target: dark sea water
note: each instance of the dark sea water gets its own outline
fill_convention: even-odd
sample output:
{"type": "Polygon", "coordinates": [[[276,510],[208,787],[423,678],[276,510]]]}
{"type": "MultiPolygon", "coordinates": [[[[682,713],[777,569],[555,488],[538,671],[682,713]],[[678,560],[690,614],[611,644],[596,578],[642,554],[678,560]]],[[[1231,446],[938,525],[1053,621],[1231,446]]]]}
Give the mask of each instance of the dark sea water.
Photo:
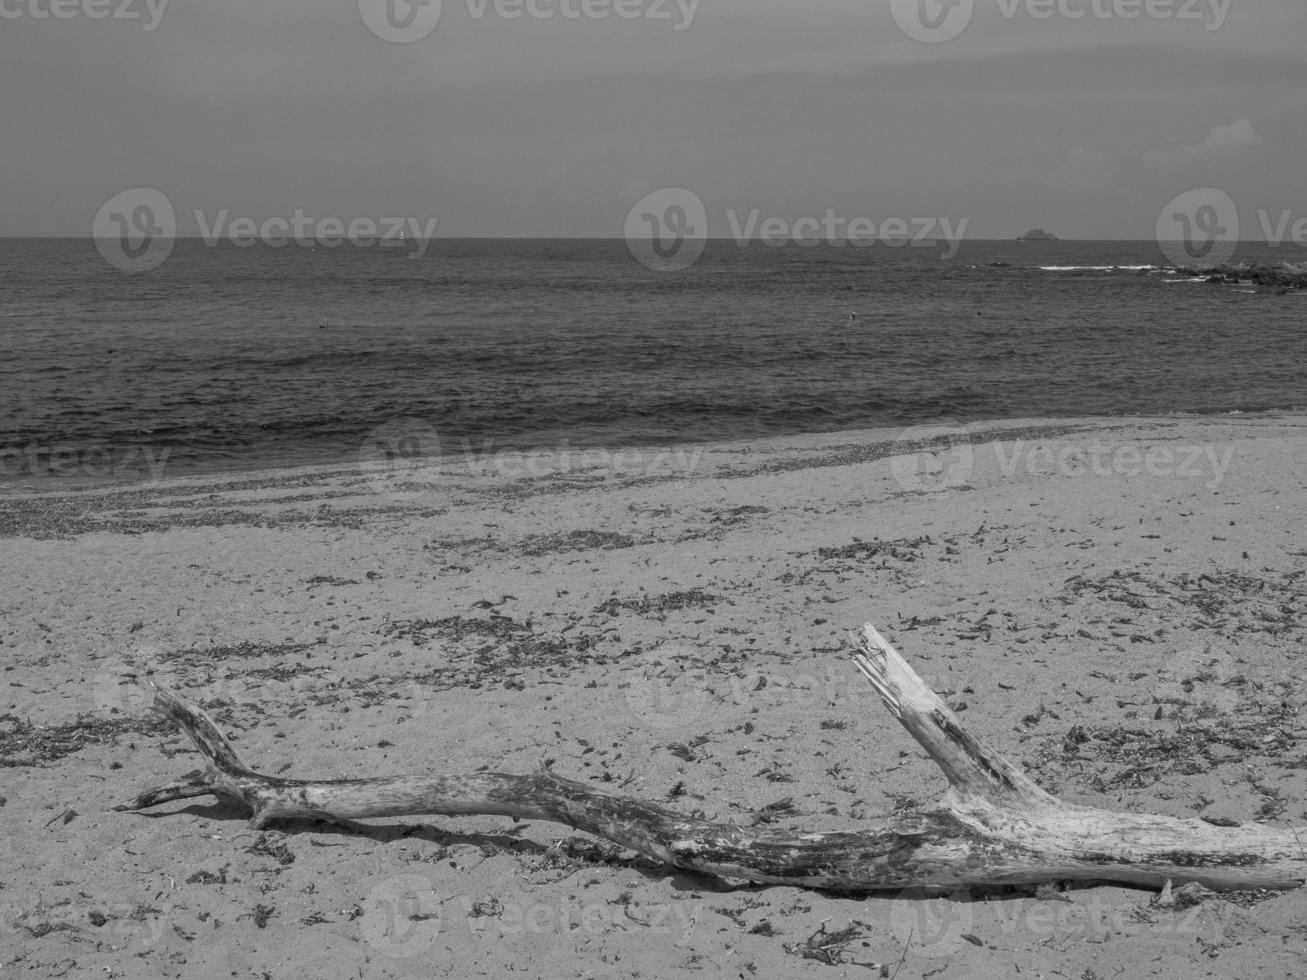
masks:
{"type": "MultiPolygon", "coordinates": [[[[358,460],[378,439],[423,452],[667,444],[931,422],[1099,414],[1244,412],[1307,407],[1307,299],[1183,280],[1151,242],[967,242],[947,261],[938,249],[711,243],[699,263],[683,273],[658,273],[638,264],[621,241],[435,240],[417,261],[415,244],[399,249],[206,246],[202,240],[180,240],[166,263],[150,272],[127,274],[106,263],[89,240],[11,239],[0,242],[0,483],[70,476],[129,478],[166,459],[168,474],[358,460]]],[[[1303,250],[1243,245],[1237,260],[1304,261],[1303,250]]]]}

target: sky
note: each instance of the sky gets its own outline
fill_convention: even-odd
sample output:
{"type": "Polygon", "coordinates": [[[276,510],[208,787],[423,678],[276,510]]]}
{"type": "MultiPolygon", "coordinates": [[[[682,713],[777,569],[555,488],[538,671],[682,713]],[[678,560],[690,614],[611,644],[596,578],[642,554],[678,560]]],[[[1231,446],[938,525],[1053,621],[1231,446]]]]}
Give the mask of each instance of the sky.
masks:
{"type": "Polygon", "coordinates": [[[1307,154],[1307,3],[1298,0],[434,0],[416,8],[397,0],[0,0],[0,235],[88,235],[106,203],[129,188],[154,188],[175,207],[178,234],[197,235],[238,218],[412,218],[442,236],[621,237],[633,205],[662,188],[684,189],[702,201],[712,236],[727,237],[750,218],[965,222],[968,238],[1010,238],[1039,225],[1063,238],[1150,239],[1169,200],[1192,188],[1217,188],[1237,204],[1244,239],[1307,216],[1302,170],[1307,154]]]}

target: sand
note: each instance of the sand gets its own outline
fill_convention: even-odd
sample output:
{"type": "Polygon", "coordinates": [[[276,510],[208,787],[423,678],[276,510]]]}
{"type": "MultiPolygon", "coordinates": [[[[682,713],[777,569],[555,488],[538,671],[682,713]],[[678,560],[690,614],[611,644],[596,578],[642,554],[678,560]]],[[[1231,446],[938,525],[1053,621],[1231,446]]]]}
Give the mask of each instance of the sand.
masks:
{"type": "Polygon", "coordinates": [[[1307,899],[1299,892],[1211,897],[1185,909],[1158,907],[1155,892],[1111,885],[845,896],[787,887],[735,888],[633,858],[560,826],[489,817],[392,819],[347,828],[305,824],[252,833],[240,813],[207,797],[128,815],[108,807],[197,766],[190,744],[149,713],[141,679],[172,686],[207,706],[249,761],[268,773],[331,778],[407,772],[528,771],[548,761],[559,774],[722,819],[831,830],[937,798],[944,780],[851,667],[847,630],[873,621],[979,734],[1059,795],[1088,805],[1223,820],[1307,824],[1302,723],[1307,417],[1064,420],[825,435],[643,452],[507,456],[189,478],[71,493],[16,489],[0,492],[0,867],[0,977],[940,977],[1286,977],[1307,974],[1307,899]]]}

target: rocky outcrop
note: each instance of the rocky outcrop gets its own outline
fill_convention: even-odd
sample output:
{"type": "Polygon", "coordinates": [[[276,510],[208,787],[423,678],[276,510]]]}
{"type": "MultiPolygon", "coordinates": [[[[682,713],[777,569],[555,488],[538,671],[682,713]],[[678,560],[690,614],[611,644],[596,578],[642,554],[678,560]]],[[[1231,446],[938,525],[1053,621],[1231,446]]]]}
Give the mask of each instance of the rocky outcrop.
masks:
{"type": "Polygon", "coordinates": [[[1254,285],[1274,290],[1279,295],[1295,290],[1307,289],[1307,264],[1298,265],[1283,262],[1275,265],[1263,264],[1238,264],[1199,268],[1192,267],[1178,268],[1176,272],[1195,278],[1205,278],[1208,283],[1224,285],[1254,285]]]}

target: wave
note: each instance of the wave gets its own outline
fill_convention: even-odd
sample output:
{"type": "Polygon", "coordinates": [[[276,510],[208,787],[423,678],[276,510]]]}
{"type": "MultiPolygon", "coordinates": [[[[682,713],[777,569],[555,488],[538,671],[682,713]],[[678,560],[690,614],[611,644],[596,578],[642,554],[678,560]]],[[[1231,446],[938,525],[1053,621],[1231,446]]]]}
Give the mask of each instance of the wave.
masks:
{"type": "Polygon", "coordinates": [[[1134,265],[1053,265],[1036,267],[1042,271],[1055,272],[1120,271],[1134,272],[1160,270],[1164,268],[1153,264],[1138,264],[1134,265]]]}

